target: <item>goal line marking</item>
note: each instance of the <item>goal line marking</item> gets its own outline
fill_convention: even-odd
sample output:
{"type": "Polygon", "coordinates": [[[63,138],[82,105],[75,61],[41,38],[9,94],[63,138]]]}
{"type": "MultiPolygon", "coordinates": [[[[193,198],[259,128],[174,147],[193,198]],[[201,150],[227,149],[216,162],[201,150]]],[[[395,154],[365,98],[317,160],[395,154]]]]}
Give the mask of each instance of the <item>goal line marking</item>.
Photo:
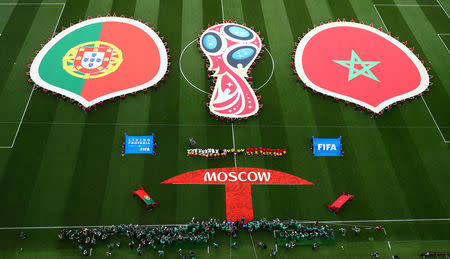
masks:
{"type": "MultiPolygon", "coordinates": [[[[436,5],[397,5],[395,4],[391,5],[375,4],[373,5],[385,29],[389,32],[389,30],[384,21],[378,10],[377,6],[425,6],[430,6],[441,7],[449,19],[450,17],[438,0],[435,0],[440,4],[436,5]]],[[[446,139],[441,130],[434,117],[434,116],[428,106],[423,96],[421,96],[422,101],[424,102],[425,106],[433,121],[444,143],[448,144],[450,141],[446,140],[446,139]]],[[[438,36],[441,40],[444,43],[442,39],[438,33],[438,36]]],[[[447,48],[447,52],[448,50],[447,46],[445,46],[447,48]]]]}

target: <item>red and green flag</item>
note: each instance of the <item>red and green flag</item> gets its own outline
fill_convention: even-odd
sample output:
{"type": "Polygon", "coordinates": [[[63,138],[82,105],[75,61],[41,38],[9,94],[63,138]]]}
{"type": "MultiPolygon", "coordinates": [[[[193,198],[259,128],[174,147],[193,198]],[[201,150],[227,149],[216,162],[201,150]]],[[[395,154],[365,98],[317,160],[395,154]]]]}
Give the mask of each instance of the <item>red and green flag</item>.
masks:
{"type": "Polygon", "coordinates": [[[351,22],[332,22],[314,28],[310,31],[299,41],[295,55],[295,68],[300,78],[307,86],[320,93],[360,105],[376,113],[380,113],[384,109],[394,103],[418,95],[427,89],[429,85],[429,76],[426,69],[416,55],[404,44],[380,30],[367,25],[351,22]]]}
{"type": "Polygon", "coordinates": [[[164,43],[154,31],[143,23],[132,19],[116,17],[102,17],[81,22],[64,30],[48,42],[38,54],[33,61],[30,72],[31,78],[38,86],[69,97],[77,101],[86,107],[110,98],[142,90],[154,85],[163,78],[167,70],[168,60],[166,49],[164,43]]]}

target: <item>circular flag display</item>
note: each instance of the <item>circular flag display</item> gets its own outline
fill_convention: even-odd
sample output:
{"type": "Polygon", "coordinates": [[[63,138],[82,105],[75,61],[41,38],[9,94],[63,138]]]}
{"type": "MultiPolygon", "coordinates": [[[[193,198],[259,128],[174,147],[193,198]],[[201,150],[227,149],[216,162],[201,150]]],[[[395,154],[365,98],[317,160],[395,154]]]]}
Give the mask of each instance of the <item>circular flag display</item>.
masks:
{"type": "Polygon", "coordinates": [[[389,35],[370,26],[351,22],[332,22],[315,28],[306,34],[299,42],[295,55],[295,68],[300,78],[307,86],[318,92],[363,106],[376,113],[380,113],[385,108],[394,103],[419,94],[426,90],[429,85],[429,77],[426,69],[421,62],[408,47],[389,35]]]}
{"type": "Polygon", "coordinates": [[[151,28],[140,22],[132,19],[117,17],[102,17],[81,22],[64,30],[48,42],[33,60],[30,71],[31,80],[39,86],[48,90],[64,95],[77,101],[86,107],[110,98],[142,90],[154,85],[161,80],[167,71],[168,63],[168,58],[165,46],[162,40],[151,28]]]}

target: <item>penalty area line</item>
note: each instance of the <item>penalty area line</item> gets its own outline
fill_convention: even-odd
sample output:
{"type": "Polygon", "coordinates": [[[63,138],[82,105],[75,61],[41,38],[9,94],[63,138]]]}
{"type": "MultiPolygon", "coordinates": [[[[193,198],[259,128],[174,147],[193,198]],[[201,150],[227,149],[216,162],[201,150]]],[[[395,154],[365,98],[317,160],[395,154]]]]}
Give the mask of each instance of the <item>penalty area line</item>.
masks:
{"type": "MultiPolygon", "coordinates": [[[[235,142],[234,127],[234,123],[231,123],[232,135],[233,147],[234,151],[236,149],[235,142]]],[[[234,157],[234,162],[235,168],[237,167],[236,154],[237,153],[233,153],[234,157]]]]}
{"type": "MultiPolygon", "coordinates": [[[[423,96],[421,96],[421,98],[423,101],[423,102],[435,125],[438,130],[441,137],[444,143],[446,144],[450,143],[450,141],[447,141],[435,119],[425,100],[423,96]]],[[[389,30],[386,25],[383,19],[378,10],[377,6],[381,6],[378,4],[373,4],[374,8],[386,30],[387,31],[389,32],[389,30]]],[[[443,9],[447,16],[448,16],[447,12],[445,10],[440,3],[438,3],[440,4],[435,6],[439,6],[443,9]]],[[[417,5],[420,6],[429,6],[427,5],[417,5]]],[[[438,36],[440,39],[439,33],[438,36]]]]}
{"type": "MultiPolygon", "coordinates": [[[[450,218],[436,218],[432,219],[384,219],[376,220],[378,219],[368,220],[346,220],[338,221],[316,220],[307,220],[297,221],[297,222],[306,224],[310,223],[314,223],[318,222],[322,224],[325,223],[331,223],[329,224],[336,223],[394,223],[417,222],[433,222],[446,221],[450,221],[450,218]]],[[[83,228],[94,228],[114,226],[113,225],[80,225],[58,226],[35,226],[13,227],[0,227],[0,230],[15,230],[26,229],[30,230],[35,229],[61,229],[66,228],[64,229],[83,228]]],[[[186,224],[160,224],[146,225],[144,224],[139,226],[152,227],[158,227],[162,226],[171,227],[186,226],[186,224]]],[[[128,223],[124,225],[129,225],[128,223]]],[[[275,237],[275,230],[274,235],[275,237]]]]}
{"type": "Polygon", "coordinates": [[[250,238],[252,243],[253,249],[256,259],[258,258],[256,250],[253,239],[252,234],[249,230],[249,232],[250,238]]]}
{"type": "MultiPolygon", "coordinates": [[[[25,108],[22,115],[13,140],[11,145],[9,146],[0,146],[0,149],[9,149],[14,147],[17,137],[23,123],[23,120],[28,109],[29,105],[30,102],[35,89],[35,87],[33,86],[28,98],[25,108]]],[[[52,34],[52,38],[57,29],[58,25],[59,25],[62,14],[64,11],[65,7],[65,3],[48,3],[47,4],[62,5],[61,11],[60,12],[54,29],[52,34]]],[[[21,3],[22,5],[25,4],[32,4],[30,3],[21,3]]],[[[46,3],[39,3],[39,6],[40,5],[44,4],[45,5],[46,3]]],[[[35,3],[35,5],[38,5],[38,3],[35,3]]],[[[9,4],[7,3],[2,3],[5,4],[9,4]]],[[[1,2],[0,5],[2,5],[1,2]]]]}

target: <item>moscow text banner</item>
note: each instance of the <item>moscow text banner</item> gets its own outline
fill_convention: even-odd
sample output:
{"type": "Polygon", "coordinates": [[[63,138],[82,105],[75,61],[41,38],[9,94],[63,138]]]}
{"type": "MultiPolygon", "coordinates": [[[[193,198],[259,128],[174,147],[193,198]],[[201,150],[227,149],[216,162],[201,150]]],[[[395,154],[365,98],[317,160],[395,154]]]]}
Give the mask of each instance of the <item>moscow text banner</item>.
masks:
{"type": "Polygon", "coordinates": [[[141,153],[148,154],[154,154],[154,135],[152,134],[153,135],[141,136],[133,136],[125,135],[125,154],[141,153]]]}
{"type": "Polygon", "coordinates": [[[336,138],[318,138],[312,137],[313,145],[313,155],[316,156],[341,156],[342,154],[342,145],[341,141],[342,137],[336,138]]]}

